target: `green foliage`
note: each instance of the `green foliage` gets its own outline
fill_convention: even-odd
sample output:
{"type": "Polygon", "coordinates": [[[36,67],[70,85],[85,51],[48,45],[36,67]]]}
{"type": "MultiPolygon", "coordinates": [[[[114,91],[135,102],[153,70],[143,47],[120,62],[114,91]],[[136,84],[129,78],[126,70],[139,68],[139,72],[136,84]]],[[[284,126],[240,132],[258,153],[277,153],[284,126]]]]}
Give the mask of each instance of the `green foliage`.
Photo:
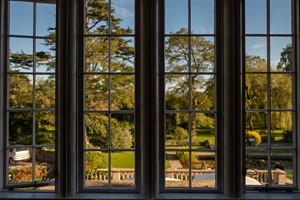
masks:
{"type": "Polygon", "coordinates": [[[261,142],[261,137],[258,132],[254,131],[247,131],[245,137],[246,143],[252,145],[256,146],[260,144],[261,142]]]}
{"type": "Polygon", "coordinates": [[[185,129],[181,127],[177,126],[175,129],[173,134],[171,135],[173,135],[175,140],[178,146],[179,145],[186,145],[188,142],[188,131],[185,129]]]}
{"type": "Polygon", "coordinates": [[[108,169],[108,161],[107,156],[100,152],[93,152],[87,151],[85,154],[85,175],[86,179],[91,180],[96,180],[98,179],[97,174],[97,170],[100,169],[108,169]]]}
{"type": "MultiPolygon", "coordinates": [[[[176,152],[176,154],[182,165],[187,166],[191,165],[190,164],[190,153],[188,152],[176,152]]],[[[199,163],[199,160],[197,158],[197,154],[195,152],[191,152],[191,161],[192,167],[193,167],[199,163]]]]}
{"type": "Polygon", "coordinates": [[[132,146],[133,139],[132,135],[130,131],[130,128],[125,126],[121,126],[119,127],[114,127],[113,129],[112,138],[111,136],[112,143],[112,147],[115,148],[131,148],[132,146]]]}
{"type": "Polygon", "coordinates": [[[293,131],[284,131],[283,135],[284,137],[284,139],[282,139],[286,142],[292,142],[293,140],[293,131]]]}

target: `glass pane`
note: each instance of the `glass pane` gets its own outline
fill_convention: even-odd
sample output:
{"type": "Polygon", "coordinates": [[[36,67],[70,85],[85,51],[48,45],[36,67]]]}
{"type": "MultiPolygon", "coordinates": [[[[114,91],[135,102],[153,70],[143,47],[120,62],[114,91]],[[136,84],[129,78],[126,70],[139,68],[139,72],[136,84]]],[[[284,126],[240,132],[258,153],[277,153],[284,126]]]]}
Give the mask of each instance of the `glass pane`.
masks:
{"type": "Polygon", "coordinates": [[[165,33],[168,34],[168,33],[175,34],[188,34],[188,1],[186,0],[165,0],[165,33]]]}
{"type": "Polygon", "coordinates": [[[12,108],[29,108],[33,107],[32,102],[32,97],[33,87],[32,83],[33,77],[32,75],[19,74],[17,75],[11,75],[7,78],[9,78],[9,107],[12,108]]]}
{"type": "Polygon", "coordinates": [[[165,141],[165,148],[168,149],[168,148],[179,149],[179,148],[188,149],[189,147],[189,114],[185,113],[174,113],[170,114],[166,114],[165,141]]]}
{"type": "Polygon", "coordinates": [[[86,188],[101,187],[108,187],[108,181],[109,177],[108,172],[108,153],[94,151],[96,152],[91,151],[87,151],[84,156],[85,160],[84,168],[85,176],[85,182],[84,184],[86,188]]]}
{"type": "Polygon", "coordinates": [[[32,137],[33,123],[33,119],[32,112],[10,112],[9,115],[9,145],[28,145],[32,144],[32,137]]]}
{"type": "Polygon", "coordinates": [[[246,109],[267,109],[267,93],[268,88],[267,81],[267,75],[265,74],[246,74],[246,79],[245,98],[246,109]]]}
{"type": "Polygon", "coordinates": [[[108,116],[107,114],[93,113],[86,113],[85,116],[85,127],[84,131],[85,139],[85,148],[108,148],[109,144],[108,122],[108,116]]]}
{"type": "Polygon", "coordinates": [[[165,93],[166,109],[169,110],[188,110],[189,108],[189,76],[187,75],[166,75],[165,78],[165,93]]]}
{"type": "Polygon", "coordinates": [[[112,186],[115,187],[134,187],[135,183],[135,158],[134,160],[135,153],[133,152],[114,152],[112,153],[111,154],[111,164],[112,164],[111,168],[112,186]]]}
{"type": "Polygon", "coordinates": [[[56,6],[55,4],[45,3],[37,3],[36,6],[36,35],[39,36],[50,36],[51,34],[55,34],[56,22],[56,6]]]}
{"type": "Polygon", "coordinates": [[[33,34],[33,2],[27,1],[29,2],[19,1],[10,1],[10,6],[9,4],[10,10],[10,34],[15,35],[28,35],[32,36],[33,34]]]}
{"type": "Polygon", "coordinates": [[[55,43],[55,39],[51,39],[36,39],[36,53],[35,57],[36,61],[36,72],[55,72],[56,70],[55,48],[56,49],[55,43]]]}
{"type": "Polygon", "coordinates": [[[293,83],[292,76],[288,74],[274,74],[272,75],[271,76],[271,108],[276,109],[292,109],[293,105],[293,83]]]}
{"type": "Polygon", "coordinates": [[[195,110],[213,110],[215,107],[215,87],[215,82],[214,75],[199,75],[195,74],[190,76],[191,80],[192,109],[195,110]]]}
{"type": "Polygon", "coordinates": [[[134,55],[135,51],[134,46],[134,38],[132,37],[114,37],[112,38],[111,39],[111,71],[116,72],[133,72],[134,70],[134,55]]]}
{"type": "Polygon", "coordinates": [[[36,98],[36,107],[39,108],[54,108],[55,106],[55,93],[56,89],[55,78],[53,75],[36,75],[36,98]]]}
{"type": "MultiPolygon", "coordinates": [[[[36,149],[36,153],[35,158],[36,162],[35,173],[36,178],[35,176],[36,181],[53,181],[53,185],[54,184],[55,178],[55,166],[56,168],[55,161],[55,148],[47,147],[49,148],[44,147],[42,148],[36,149]]],[[[54,185],[50,186],[48,186],[42,189],[47,190],[55,190],[54,185]]]]}
{"type": "Polygon", "coordinates": [[[292,12],[291,0],[270,0],[270,32],[274,34],[274,33],[283,34],[291,34],[292,21],[291,19],[292,15],[291,11],[292,12]]]}
{"type": "Polygon", "coordinates": [[[188,70],[189,56],[189,43],[188,45],[189,40],[188,37],[166,37],[165,40],[165,71],[168,72],[187,72],[188,70]]]}
{"type": "Polygon", "coordinates": [[[109,30],[108,31],[109,21],[109,5],[108,0],[86,0],[85,3],[85,26],[86,34],[108,34],[109,30]]]}
{"type": "Polygon", "coordinates": [[[266,37],[246,37],[246,53],[245,57],[246,67],[245,65],[246,71],[267,71],[267,46],[266,37]]]}
{"type": "Polygon", "coordinates": [[[195,188],[215,188],[216,186],[216,174],[215,169],[216,171],[216,164],[215,153],[213,152],[193,152],[191,153],[192,171],[192,187],[195,188]]]}
{"type": "Polygon", "coordinates": [[[20,183],[27,183],[32,182],[32,172],[33,174],[31,158],[32,158],[32,149],[24,147],[25,148],[12,148],[8,150],[8,158],[9,162],[8,167],[8,182],[9,184],[20,183]]]}
{"type": "Polygon", "coordinates": [[[214,0],[191,0],[191,25],[192,33],[199,34],[213,34],[214,32],[214,0]]]}
{"type": "Polygon", "coordinates": [[[191,70],[194,72],[213,72],[216,70],[214,69],[215,63],[214,65],[215,59],[214,38],[212,37],[191,37],[191,70]]]}
{"type": "Polygon", "coordinates": [[[135,106],[135,100],[134,102],[135,94],[135,79],[134,75],[112,75],[111,78],[111,109],[114,110],[134,110],[135,106]]]}
{"type": "Polygon", "coordinates": [[[275,37],[271,38],[271,51],[270,49],[271,57],[271,70],[274,71],[292,71],[293,69],[293,51],[292,42],[290,37],[275,37]]]}
{"type": "Polygon", "coordinates": [[[267,24],[266,26],[267,20],[267,13],[266,15],[267,9],[266,0],[245,0],[245,24],[246,34],[255,34],[253,33],[260,34],[265,34],[267,30],[267,24]]]}
{"type": "Polygon", "coordinates": [[[196,113],[192,113],[191,116],[191,127],[192,143],[193,149],[215,149],[216,147],[215,134],[215,114],[196,113]]]}
{"type": "Polygon", "coordinates": [[[189,175],[190,157],[190,153],[188,152],[183,152],[179,151],[175,152],[171,152],[166,152],[165,157],[165,187],[168,188],[188,188],[189,186],[189,175]]]}
{"type": "Polygon", "coordinates": [[[108,86],[109,88],[108,80],[108,76],[106,75],[86,75],[85,78],[85,108],[89,110],[108,110],[108,86]]]}
{"type": "Polygon", "coordinates": [[[134,29],[135,27],[134,23],[135,19],[134,13],[134,0],[125,0],[127,1],[121,0],[111,0],[111,25],[112,33],[119,34],[123,34],[134,33],[134,29]]]}
{"type": "Polygon", "coordinates": [[[294,171],[294,166],[295,166],[293,158],[293,150],[289,149],[273,149],[271,152],[271,163],[272,181],[272,185],[275,186],[294,186],[294,180],[296,171],[294,171]]]}
{"type": "Polygon", "coordinates": [[[293,126],[293,113],[291,112],[271,112],[271,126],[272,146],[281,147],[291,147],[293,146],[292,141],[293,143],[293,132],[292,134],[293,126]]]}
{"type": "Polygon", "coordinates": [[[246,149],[246,158],[245,162],[246,166],[246,173],[245,180],[246,186],[255,186],[264,185],[268,184],[268,151],[264,149],[246,149]]]}
{"type": "Polygon", "coordinates": [[[109,68],[109,41],[108,37],[86,37],[85,40],[85,71],[88,72],[107,72],[109,68]]]}
{"type": "Polygon", "coordinates": [[[9,39],[10,43],[10,51],[9,60],[10,64],[9,69],[10,71],[23,72],[32,72],[33,70],[33,41],[32,39],[22,38],[11,38],[9,39]]]}
{"type": "Polygon", "coordinates": [[[39,145],[55,144],[55,113],[52,111],[45,111],[41,112],[36,112],[35,121],[36,119],[36,133],[35,137],[36,141],[36,144],[39,145]]]}
{"type": "Polygon", "coordinates": [[[135,135],[134,124],[134,114],[112,114],[111,117],[111,147],[114,148],[121,149],[125,149],[134,148],[134,139],[135,135]]]}
{"type": "Polygon", "coordinates": [[[268,122],[267,116],[267,112],[246,112],[245,127],[246,128],[245,133],[245,140],[246,146],[256,147],[257,146],[267,146],[268,144],[268,139],[269,141],[267,127],[268,122]]]}

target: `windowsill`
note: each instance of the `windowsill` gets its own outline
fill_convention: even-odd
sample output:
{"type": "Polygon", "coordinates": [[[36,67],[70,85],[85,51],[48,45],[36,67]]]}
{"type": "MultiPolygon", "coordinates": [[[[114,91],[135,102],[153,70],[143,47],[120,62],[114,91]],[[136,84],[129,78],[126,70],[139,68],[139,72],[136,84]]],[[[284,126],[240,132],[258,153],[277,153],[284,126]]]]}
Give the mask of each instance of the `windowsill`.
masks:
{"type": "MultiPolygon", "coordinates": [[[[50,199],[48,200],[55,199],[121,199],[147,199],[139,194],[120,194],[113,193],[115,194],[108,193],[104,194],[94,193],[81,193],[71,197],[67,198],[62,198],[58,195],[54,193],[46,193],[24,192],[8,192],[2,191],[4,192],[0,192],[0,199],[50,199]]],[[[193,193],[163,193],[159,195],[154,199],[170,199],[168,200],[175,199],[196,199],[203,200],[208,199],[206,200],[217,199],[235,199],[229,197],[222,194],[214,193],[203,193],[199,194],[193,193]]],[[[273,193],[253,192],[248,192],[238,199],[243,200],[248,200],[253,199],[257,200],[270,199],[300,199],[300,193],[287,193],[285,192],[281,193],[271,192],[273,193]]]]}

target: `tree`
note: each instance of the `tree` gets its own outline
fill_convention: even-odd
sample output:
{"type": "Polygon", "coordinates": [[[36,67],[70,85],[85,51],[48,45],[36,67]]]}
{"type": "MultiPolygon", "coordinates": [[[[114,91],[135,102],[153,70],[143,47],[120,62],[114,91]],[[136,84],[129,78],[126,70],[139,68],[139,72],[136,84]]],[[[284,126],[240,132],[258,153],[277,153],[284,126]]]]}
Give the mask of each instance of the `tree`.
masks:
{"type": "Polygon", "coordinates": [[[283,47],[283,52],[282,50],[280,60],[277,66],[277,70],[280,71],[291,71],[293,70],[292,61],[293,54],[292,53],[293,47],[292,49],[292,44],[288,44],[284,49],[283,47]]]}

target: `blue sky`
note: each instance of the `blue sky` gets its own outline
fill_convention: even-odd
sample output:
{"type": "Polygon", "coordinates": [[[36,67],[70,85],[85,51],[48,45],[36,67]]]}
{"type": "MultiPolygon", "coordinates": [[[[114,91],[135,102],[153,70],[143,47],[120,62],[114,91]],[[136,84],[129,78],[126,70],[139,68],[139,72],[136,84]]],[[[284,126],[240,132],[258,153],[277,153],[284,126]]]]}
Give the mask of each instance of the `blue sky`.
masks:
{"type": "MultiPolygon", "coordinates": [[[[214,33],[214,0],[191,0],[191,28],[193,33],[204,34],[210,34],[214,33]]],[[[11,1],[11,9],[10,22],[11,26],[10,33],[18,35],[33,35],[33,3],[25,2],[11,1]]],[[[270,0],[270,32],[278,34],[287,34],[291,33],[291,0],[270,0]]],[[[183,27],[188,28],[188,0],[165,0],[165,32],[168,33],[172,32],[175,33],[183,27]]],[[[266,4],[266,0],[245,0],[246,10],[246,34],[265,34],[267,30],[266,4]]],[[[43,36],[47,35],[47,28],[55,26],[55,5],[51,4],[39,4],[37,6],[37,24],[36,35],[43,36]]],[[[120,25],[125,28],[129,27],[134,29],[134,0],[111,0],[112,4],[116,11],[116,17],[123,19],[120,25]]],[[[259,55],[265,58],[267,54],[266,37],[248,37],[246,40],[246,53],[253,55],[259,55]]],[[[276,64],[280,58],[280,53],[285,46],[292,41],[290,37],[285,38],[271,38],[271,61],[272,65],[276,64]]],[[[11,40],[11,50],[16,51],[22,50],[29,53],[32,49],[32,40],[28,39],[11,40]]],[[[43,50],[43,46],[41,44],[38,49],[43,50]]]]}

